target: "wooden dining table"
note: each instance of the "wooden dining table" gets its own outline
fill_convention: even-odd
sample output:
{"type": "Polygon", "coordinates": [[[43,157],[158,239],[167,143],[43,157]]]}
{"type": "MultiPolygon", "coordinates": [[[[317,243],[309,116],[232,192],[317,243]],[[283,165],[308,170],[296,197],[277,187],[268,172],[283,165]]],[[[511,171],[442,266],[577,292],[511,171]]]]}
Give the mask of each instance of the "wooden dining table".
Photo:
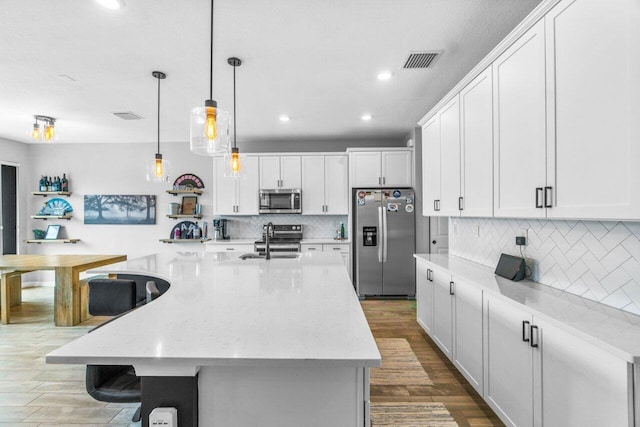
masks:
{"type": "Polygon", "coordinates": [[[98,267],[127,260],[126,255],[1,255],[0,260],[0,271],[1,275],[0,290],[0,300],[1,320],[2,324],[10,324],[10,287],[16,276],[29,272],[41,270],[55,270],[54,319],[56,326],[72,326],[81,322],[80,273],[98,267]]]}

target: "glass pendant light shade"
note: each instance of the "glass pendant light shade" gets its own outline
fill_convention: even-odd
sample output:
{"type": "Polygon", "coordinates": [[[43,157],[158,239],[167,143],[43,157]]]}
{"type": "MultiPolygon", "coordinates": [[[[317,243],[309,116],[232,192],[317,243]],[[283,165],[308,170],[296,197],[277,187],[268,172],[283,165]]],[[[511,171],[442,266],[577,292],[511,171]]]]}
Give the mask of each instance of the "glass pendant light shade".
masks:
{"type": "Polygon", "coordinates": [[[53,124],[51,123],[46,123],[44,127],[43,135],[43,139],[48,142],[52,140],[54,137],[55,133],[55,129],[53,124]]]}
{"type": "Polygon", "coordinates": [[[162,154],[158,153],[155,155],[155,159],[150,159],[147,164],[146,180],[150,182],[161,183],[168,183],[170,178],[170,162],[162,158],[162,154]]]}
{"type": "Polygon", "coordinates": [[[56,119],[52,117],[40,115],[34,115],[35,122],[32,128],[29,133],[30,137],[35,141],[41,141],[48,142],[53,141],[58,139],[56,132],[55,125],[56,119]],[[41,129],[40,122],[41,121],[43,125],[41,129]]]}
{"type": "Polygon", "coordinates": [[[243,178],[243,171],[242,166],[245,161],[245,154],[240,154],[238,148],[232,148],[230,152],[226,154],[224,158],[224,162],[225,166],[224,173],[225,178],[243,178]]]}
{"type": "Polygon", "coordinates": [[[229,150],[229,142],[230,114],[216,107],[215,101],[207,100],[204,107],[197,107],[192,110],[190,122],[190,150],[195,154],[211,156],[226,154],[229,150]]]}
{"type": "Polygon", "coordinates": [[[39,125],[37,122],[35,123],[34,123],[32,132],[31,133],[31,138],[36,141],[40,140],[41,136],[39,125]]]}

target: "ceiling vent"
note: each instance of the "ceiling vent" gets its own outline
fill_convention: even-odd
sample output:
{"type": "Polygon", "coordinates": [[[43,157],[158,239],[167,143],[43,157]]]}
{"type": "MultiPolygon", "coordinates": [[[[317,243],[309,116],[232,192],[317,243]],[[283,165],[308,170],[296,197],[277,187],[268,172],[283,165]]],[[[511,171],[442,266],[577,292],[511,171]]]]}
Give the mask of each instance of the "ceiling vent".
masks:
{"type": "Polygon", "coordinates": [[[442,52],[419,52],[415,53],[411,53],[406,60],[403,66],[404,69],[421,69],[428,68],[433,65],[440,56],[442,52]]]}
{"type": "Polygon", "coordinates": [[[135,113],[131,112],[115,112],[114,115],[124,120],[139,120],[143,118],[143,117],[135,113]]]}

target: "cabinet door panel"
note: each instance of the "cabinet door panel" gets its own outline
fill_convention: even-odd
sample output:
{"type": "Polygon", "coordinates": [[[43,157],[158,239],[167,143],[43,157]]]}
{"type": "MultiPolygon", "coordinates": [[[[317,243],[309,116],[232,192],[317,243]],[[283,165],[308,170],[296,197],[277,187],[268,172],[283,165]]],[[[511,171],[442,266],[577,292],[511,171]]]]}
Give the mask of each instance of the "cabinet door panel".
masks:
{"type": "Polygon", "coordinates": [[[325,204],[328,208],[326,213],[334,215],[347,215],[349,207],[348,165],[348,157],[345,155],[328,155],[324,157],[324,188],[325,204]]]}
{"type": "Polygon", "coordinates": [[[412,155],[411,151],[383,151],[381,154],[381,163],[383,182],[383,186],[388,187],[408,187],[412,186],[412,176],[413,172],[412,155]]]}
{"type": "Polygon", "coordinates": [[[354,188],[363,187],[380,187],[381,169],[381,153],[378,151],[374,152],[353,152],[349,153],[350,159],[349,171],[350,175],[350,186],[354,188]]]}
{"type": "Polygon", "coordinates": [[[484,380],[485,400],[507,426],[529,427],[533,426],[533,365],[532,352],[529,342],[524,342],[522,322],[526,320],[531,324],[532,316],[515,305],[487,295],[485,301],[486,336],[485,341],[485,376],[484,380]]]}
{"type": "Polygon", "coordinates": [[[236,180],[238,188],[238,200],[237,198],[238,212],[235,214],[246,215],[259,215],[259,202],[258,198],[259,182],[259,172],[258,174],[259,161],[257,157],[253,156],[247,156],[244,160],[243,170],[244,175],[236,180]]]}
{"type": "MultiPolygon", "coordinates": [[[[224,157],[213,157],[214,187],[214,192],[213,196],[214,200],[214,215],[235,215],[234,207],[237,203],[237,188],[235,179],[231,178],[226,178],[224,175],[225,166],[224,161],[224,157]]],[[[243,168],[247,166],[244,164],[243,168]]]]}
{"type": "Polygon", "coordinates": [[[259,187],[263,189],[275,189],[279,188],[280,174],[280,156],[260,156],[259,161],[259,187]]]}
{"type": "Polygon", "coordinates": [[[536,188],[545,187],[546,173],[546,101],[544,21],[540,21],[527,32],[496,60],[493,65],[494,81],[494,115],[496,135],[494,153],[495,180],[494,198],[494,215],[501,217],[544,217],[545,209],[536,208],[536,188]]]}
{"type": "Polygon", "coordinates": [[[450,293],[450,288],[451,276],[445,271],[433,270],[432,277],[433,277],[434,297],[433,337],[440,348],[451,361],[453,357],[453,299],[450,293]]]}
{"type": "Polygon", "coordinates": [[[461,120],[461,192],[463,199],[463,205],[462,216],[489,217],[493,215],[493,147],[492,70],[490,66],[460,92],[461,120]]]}
{"type": "Polygon", "coordinates": [[[540,358],[540,364],[533,365],[540,368],[536,376],[542,375],[542,426],[580,427],[587,426],[629,426],[630,409],[628,397],[629,371],[626,361],[617,358],[597,347],[544,321],[533,318],[540,331],[540,348],[533,353],[540,358]]]}
{"type": "Polygon", "coordinates": [[[433,284],[428,279],[428,272],[429,266],[423,262],[418,261],[416,264],[416,294],[417,316],[417,320],[421,327],[431,336],[433,332],[432,328],[433,322],[433,284]]]}
{"type": "Polygon", "coordinates": [[[301,188],[301,156],[282,156],[280,159],[280,175],[282,188],[293,189],[301,188]]]}
{"type": "Polygon", "coordinates": [[[481,396],[483,393],[483,319],[482,314],[483,296],[482,289],[461,279],[454,276],[455,307],[454,314],[454,364],[463,374],[481,396]]]}
{"type": "Polygon", "coordinates": [[[441,199],[440,206],[440,215],[449,216],[460,216],[459,206],[460,188],[460,113],[458,97],[457,96],[441,110],[440,117],[440,164],[441,168],[440,179],[441,179],[440,186],[441,199]]]}
{"type": "Polygon", "coordinates": [[[424,125],[422,129],[422,142],[423,146],[422,155],[422,169],[423,207],[423,216],[435,216],[439,214],[435,209],[434,201],[440,199],[440,127],[439,116],[437,115],[424,125]]]}
{"type": "Polygon", "coordinates": [[[640,6],[636,0],[622,0],[610,2],[564,0],[546,16],[548,77],[550,93],[549,122],[551,126],[548,141],[549,164],[554,166],[547,169],[549,185],[553,186],[553,208],[547,212],[548,217],[572,218],[640,219],[640,169],[637,165],[640,154],[640,79],[640,6]]]}
{"type": "MultiPolygon", "coordinates": [[[[323,155],[317,156],[302,156],[302,214],[320,215],[324,215],[325,197],[325,176],[324,172],[325,168],[325,160],[323,155]]],[[[347,184],[345,180],[344,186],[346,191],[347,184]]]]}

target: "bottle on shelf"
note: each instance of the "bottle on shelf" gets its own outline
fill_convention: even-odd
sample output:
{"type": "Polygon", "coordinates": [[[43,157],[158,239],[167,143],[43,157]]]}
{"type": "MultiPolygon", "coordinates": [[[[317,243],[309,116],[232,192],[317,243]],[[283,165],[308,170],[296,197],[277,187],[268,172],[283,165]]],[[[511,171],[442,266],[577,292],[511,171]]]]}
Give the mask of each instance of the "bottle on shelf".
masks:
{"type": "Polygon", "coordinates": [[[68,181],[66,177],[66,173],[63,173],[63,176],[61,182],[61,191],[66,192],[68,192],[68,185],[69,185],[68,181]]]}
{"type": "Polygon", "coordinates": [[[200,239],[201,233],[200,228],[197,221],[195,223],[195,229],[194,227],[192,238],[195,239],[200,239]]]}
{"type": "Polygon", "coordinates": [[[43,174],[39,182],[39,191],[42,192],[46,191],[47,189],[46,178],[43,174]]]}
{"type": "Polygon", "coordinates": [[[181,237],[181,233],[179,228],[177,228],[174,230],[174,234],[173,238],[176,239],[180,239],[181,237]]]}

